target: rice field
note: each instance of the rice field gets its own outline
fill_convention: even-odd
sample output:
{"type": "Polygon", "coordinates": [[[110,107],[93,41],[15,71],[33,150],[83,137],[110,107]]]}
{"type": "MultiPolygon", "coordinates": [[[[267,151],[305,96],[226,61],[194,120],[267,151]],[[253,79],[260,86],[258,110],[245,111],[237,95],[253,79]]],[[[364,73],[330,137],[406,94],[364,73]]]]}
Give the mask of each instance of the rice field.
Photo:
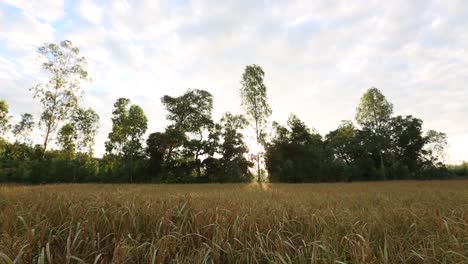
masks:
{"type": "Polygon", "coordinates": [[[170,185],[99,185],[95,184],[24,186],[0,185],[0,263],[247,263],[468,263],[468,181],[409,181],[403,182],[313,184],[290,185],[278,184],[170,185]]]}

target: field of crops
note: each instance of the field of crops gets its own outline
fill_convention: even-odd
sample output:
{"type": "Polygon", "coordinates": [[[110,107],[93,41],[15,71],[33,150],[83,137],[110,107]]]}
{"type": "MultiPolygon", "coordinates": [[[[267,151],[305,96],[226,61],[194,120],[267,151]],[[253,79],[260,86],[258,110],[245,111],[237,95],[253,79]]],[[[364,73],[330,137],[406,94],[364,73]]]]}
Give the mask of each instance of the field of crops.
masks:
{"type": "Polygon", "coordinates": [[[405,182],[287,185],[283,184],[215,185],[85,185],[6,186],[0,186],[0,263],[468,263],[468,181],[442,181],[420,182],[405,182]]]}

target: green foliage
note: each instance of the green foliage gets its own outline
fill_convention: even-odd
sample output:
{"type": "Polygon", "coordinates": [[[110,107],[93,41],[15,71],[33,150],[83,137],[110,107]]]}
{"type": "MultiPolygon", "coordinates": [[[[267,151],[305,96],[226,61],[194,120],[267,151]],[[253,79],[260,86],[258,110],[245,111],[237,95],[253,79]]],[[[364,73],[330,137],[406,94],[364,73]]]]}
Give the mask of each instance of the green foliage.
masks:
{"type": "Polygon", "coordinates": [[[468,177],[468,162],[465,161],[458,165],[454,165],[448,166],[448,169],[450,172],[458,177],[468,177]]]}
{"type": "Polygon", "coordinates": [[[21,114],[21,118],[20,122],[15,125],[14,126],[12,132],[17,142],[21,142],[26,143],[26,142],[30,143],[31,141],[29,138],[34,128],[34,120],[32,115],[28,113],[21,114]]]}
{"type": "Polygon", "coordinates": [[[62,151],[58,157],[54,158],[55,163],[61,164],[61,166],[68,166],[72,174],[73,182],[81,181],[83,178],[88,179],[94,179],[94,176],[89,176],[90,171],[95,171],[91,174],[96,174],[96,169],[89,169],[87,166],[90,160],[92,160],[92,147],[94,143],[94,138],[97,132],[99,116],[91,109],[78,109],[72,117],[70,123],[65,124],[60,130],[58,134],[58,145],[61,147],[62,151]],[[84,169],[85,173],[82,172],[84,169]]]}
{"type": "Polygon", "coordinates": [[[97,131],[99,127],[99,116],[94,110],[90,108],[86,109],[79,108],[72,116],[71,120],[71,124],[73,128],[76,133],[76,147],[79,152],[88,153],[92,155],[93,151],[94,141],[97,131]]]}
{"type": "Polygon", "coordinates": [[[156,181],[177,183],[184,182],[244,182],[250,180],[250,168],[252,164],[244,157],[248,151],[243,140],[243,136],[240,132],[247,124],[247,120],[243,117],[226,113],[218,124],[214,123],[211,116],[212,106],[212,96],[209,92],[202,90],[189,90],[182,95],[177,97],[163,96],[162,101],[168,112],[167,118],[173,122],[167,127],[165,132],[151,133],[148,139],[146,152],[149,157],[149,170],[152,175],[151,180],[156,181]]]}
{"type": "Polygon", "coordinates": [[[168,118],[174,122],[170,127],[184,133],[185,139],[181,154],[186,161],[183,165],[187,167],[189,173],[196,172],[196,177],[201,181],[202,173],[202,157],[212,152],[210,148],[212,145],[211,141],[212,139],[209,135],[209,131],[214,125],[212,119],[212,111],[213,105],[212,96],[209,92],[202,90],[188,90],[185,94],[179,97],[171,98],[165,96],[162,100],[167,109],[170,114],[167,116],[175,118],[168,118]]]}
{"type": "Polygon", "coordinates": [[[27,113],[23,114],[20,121],[13,126],[14,144],[2,138],[11,127],[8,103],[0,99],[0,182],[46,183],[51,182],[129,182],[198,183],[248,182],[253,180],[251,169],[254,164],[247,158],[249,151],[244,140],[243,132],[249,124],[253,123],[257,143],[265,146],[266,151],[253,154],[257,164],[257,182],[262,180],[261,158],[265,156],[265,166],[271,182],[322,182],[397,179],[429,179],[467,176],[466,164],[448,167],[444,164],[447,134],[431,130],[424,134],[422,120],[411,116],[393,116],[393,106],[377,88],[371,88],[364,93],[356,112],[357,127],[350,121],[343,121],[337,129],[330,132],[323,138],[316,130],[310,128],[295,115],[291,115],[286,126],[273,122],[273,135],[268,139],[266,129],[272,111],[268,103],[263,69],[257,65],[246,66],[241,83],[241,97],[246,116],[225,113],[217,123],[212,119],[213,97],[207,90],[190,89],[180,96],[164,96],[160,99],[167,111],[167,118],[170,122],[164,131],[151,133],[146,140],[146,147],[143,146],[148,121],[143,109],[126,98],[120,98],[115,102],[112,114],[112,129],[105,144],[106,154],[101,158],[93,158],[93,148],[99,122],[99,115],[93,110],[78,107],[81,94],[80,81],[88,79],[85,60],[70,41],[63,41],[58,44],[46,44],[37,50],[45,60],[42,67],[50,76],[48,82],[33,87],[34,97],[39,99],[42,109],[40,121],[45,136],[43,144],[33,146],[30,137],[35,125],[33,116],[27,113]],[[58,149],[48,149],[49,143],[54,137],[58,129],[57,140],[58,149]]]}
{"type": "MultiPolygon", "coordinates": [[[[176,171],[180,174],[177,178],[181,177],[185,179],[191,178],[195,173],[197,180],[202,181],[202,158],[210,152],[210,144],[209,130],[214,126],[211,115],[213,106],[212,96],[208,91],[194,89],[186,91],[183,95],[177,97],[163,96],[162,101],[168,112],[167,119],[172,122],[167,129],[166,135],[170,137],[170,141],[181,143],[177,149],[170,147],[170,151],[165,172],[171,174],[171,171],[176,171]]],[[[169,177],[174,179],[174,176],[169,177]]]]}
{"type": "Polygon", "coordinates": [[[106,150],[109,154],[113,154],[119,157],[128,158],[132,158],[141,154],[142,152],[142,138],[147,129],[147,119],[141,107],[134,105],[130,105],[130,100],[126,98],[119,98],[114,105],[113,117],[112,118],[113,125],[112,130],[109,134],[109,139],[106,143],[106,150]]]}
{"type": "Polygon", "coordinates": [[[380,177],[376,169],[376,150],[375,145],[372,139],[370,131],[357,129],[351,121],[343,121],[341,125],[335,130],[328,133],[325,138],[325,143],[328,149],[332,153],[333,159],[333,169],[338,170],[340,175],[335,176],[340,180],[345,181],[372,180],[378,180],[380,177]]]}
{"type": "MultiPolygon", "coordinates": [[[[267,89],[264,83],[264,76],[265,74],[263,70],[259,65],[247,65],[242,76],[241,87],[241,100],[247,116],[249,120],[253,122],[255,131],[257,144],[261,144],[264,143],[265,135],[264,130],[267,123],[267,119],[271,115],[272,111],[267,99],[267,89]]],[[[261,153],[257,153],[257,181],[260,182],[262,177],[261,172],[260,163],[261,153]]]]}
{"type": "Polygon", "coordinates": [[[393,105],[387,101],[385,97],[379,89],[372,87],[364,93],[362,97],[359,105],[356,110],[356,120],[362,127],[369,128],[372,132],[377,133],[383,133],[386,124],[390,119],[393,112],[393,105]]]}
{"type": "Polygon", "coordinates": [[[4,100],[0,100],[0,139],[4,134],[4,133],[10,129],[10,123],[9,125],[10,120],[9,111],[9,107],[6,101],[4,100]]]}
{"type": "Polygon", "coordinates": [[[376,144],[376,146],[380,160],[381,178],[386,179],[384,156],[385,149],[389,143],[388,124],[393,113],[393,105],[387,101],[381,91],[374,87],[372,87],[363,94],[359,105],[356,110],[356,120],[365,130],[369,130],[371,133],[370,135],[376,144]]]}
{"type": "Polygon", "coordinates": [[[112,130],[109,134],[106,146],[107,155],[121,160],[120,168],[127,172],[130,182],[133,182],[133,178],[137,165],[136,158],[143,156],[143,148],[142,146],[143,136],[147,129],[147,118],[142,109],[142,108],[136,105],[130,105],[130,100],[126,98],[119,98],[114,105],[113,117],[112,118],[113,125],[112,130]]]}
{"type": "Polygon", "coordinates": [[[447,136],[445,133],[436,131],[434,130],[429,130],[426,134],[426,144],[427,142],[426,148],[427,158],[438,162],[442,162],[442,164],[445,160],[445,151],[447,147],[447,136]]]}
{"type": "Polygon", "coordinates": [[[424,152],[423,148],[426,143],[426,141],[423,135],[422,124],[423,124],[422,120],[411,116],[398,116],[391,119],[389,124],[391,133],[390,132],[391,146],[389,150],[390,161],[391,163],[390,178],[395,179],[405,179],[414,177],[416,173],[420,170],[423,159],[424,152]]]}
{"type": "Polygon", "coordinates": [[[286,128],[277,123],[274,124],[275,132],[271,143],[267,145],[266,154],[266,167],[268,171],[270,181],[275,182],[314,182],[327,181],[324,176],[329,168],[331,160],[331,156],[328,152],[321,136],[314,130],[310,130],[296,115],[291,115],[288,120],[286,128]]]}
{"type": "Polygon", "coordinates": [[[189,90],[182,95],[177,97],[173,97],[166,95],[161,100],[168,112],[167,119],[172,122],[171,128],[185,132],[190,132],[197,133],[208,124],[212,122],[211,117],[213,106],[213,101],[212,96],[209,92],[202,90],[195,89],[193,90],[189,90]]]}
{"type": "Polygon", "coordinates": [[[315,132],[311,132],[297,117],[293,116],[288,120],[288,128],[275,123],[275,133],[267,148],[266,163],[271,181],[284,182],[332,181],[347,181],[393,179],[425,179],[446,178],[452,176],[443,163],[443,154],[447,144],[446,135],[435,131],[429,131],[425,136],[422,129],[423,121],[411,116],[400,116],[392,117],[392,104],[388,102],[379,90],[373,88],[365,93],[358,108],[356,118],[362,129],[356,128],[351,121],[345,121],[335,130],[327,134],[324,140],[315,132]]]}
{"type": "Polygon", "coordinates": [[[58,143],[61,148],[65,151],[69,153],[74,153],[76,148],[75,143],[77,136],[76,130],[74,128],[71,124],[65,124],[60,130],[58,134],[58,143]]]}
{"type": "Polygon", "coordinates": [[[266,125],[267,119],[271,114],[272,110],[268,103],[267,96],[267,89],[264,83],[264,77],[265,73],[261,67],[257,65],[247,65],[242,77],[241,85],[241,94],[242,104],[245,109],[247,115],[252,122],[260,129],[266,125]]]}
{"type": "Polygon", "coordinates": [[[343,121],[340,125],[336,130],[329,132],[326,136],[326,143],[328,147],[335,154],[335,158],[347,164],[351,164],[357,157],[361,153],[361,149],[358,140],[358,136],[359,130],[357,130],[352,121],[343,121]]]}
{"type": "Polygon", "coordinates": [[[248,182],[252,180],[252,176],[249,169],[253,164],[245,158],[248,150],[243,139],[243,135],[240,131],[248,125],[246,118],[241,115],[234,115],[228,112],[223,115],[223,116],[220,122],[212,132],[211,130],[211,137],[214,139],[213,150],[210,157],[203,162],[206,168],[207,179],[211,182],[248,182]]]}
{"type": "Polygon", "coordinates": [[[51,43],[47,43],[37,49],[37,51],[45,61],[41,66],[50,76],[48,82],[38,84],[30,89],[34,93],[34,97],[38,99],[42,107],[42,111],[40,123],[44,130],[45,136],[43,146],[43,154],[45,153],[50,141],[54,136],[60,124],[65,121],[69,120],[72,115],[78,106],[81,94],[80,81],[88,79],[88,74],[85,69],[86,61],[84,57],[80,56],[79,49],[73,45],[70,41],[66,40],[57,44],[51,43]]]}

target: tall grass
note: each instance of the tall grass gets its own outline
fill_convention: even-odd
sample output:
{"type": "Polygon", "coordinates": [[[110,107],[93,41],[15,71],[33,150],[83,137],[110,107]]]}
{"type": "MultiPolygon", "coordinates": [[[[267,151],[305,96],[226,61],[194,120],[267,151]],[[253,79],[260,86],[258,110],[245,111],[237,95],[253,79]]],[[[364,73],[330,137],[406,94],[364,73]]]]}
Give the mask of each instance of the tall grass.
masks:
{"type": "Polygon", "coordinates": [[[90,185],[0,186],[0,263],[468,263],[468,181],[429,182],[406,182],[284,185],[280,184],[220,185],[90,185]]]}

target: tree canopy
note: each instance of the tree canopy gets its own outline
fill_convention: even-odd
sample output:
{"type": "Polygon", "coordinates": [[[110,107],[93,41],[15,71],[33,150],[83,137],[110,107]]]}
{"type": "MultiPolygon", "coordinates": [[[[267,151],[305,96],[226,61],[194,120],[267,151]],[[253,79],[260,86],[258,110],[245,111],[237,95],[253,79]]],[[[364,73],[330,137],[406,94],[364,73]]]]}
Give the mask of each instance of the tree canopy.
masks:
{"type": "MultiPolygon", "coordinates": [[[[247,65],[242,76],[241,87],[241,99],[246,115],[253,124],[255,131],[256,141],[258,145],[263,144],[265,136],[265,127],[267,123],[267,119],[271,115],[272,111],[267,98],[267,89],[264,83],[264,76],[265,74],[262,68],[258,65],[247,65]]],[[[257,161],[257,181],[260,182],[262,178],[261,167],[261,152],[255,153],[257,161]]]]}
{"type": "Polygon", "coordinates": [[[81,93],[80,81],[88,79],[88,74],[85,68],[86,64],[85,58],[81,56],[78,48],[73,46],[70,41],[66,40],[58,44],[50,43],[46,43],[37,50],[44,60],[42,67],[50,76],[48,82],[38,84],[30,89],[34,92],[34,97],[38,99],[42,108],[42,113],[40,119],[40,124],[44,130],[43,154],[44,154],[51,140],[54,136],[61,122],[68,121],[78,106],[81,93]]]}
{"type": "Polygon", "coordinates": [[[226,111],[218,120],[213,118],[214,97],[209,91],[201,89],[189,89],[179,95],[162,95],[161,102],[166,111],[167,126],[158,131],[148,131],[148,123],[162,120],[148,120],[143,108],[126,98],[118,98],[114,103],[111,120],[112,128],[105,143],[106,154],[101,157],[94,157],[94,145],[100,121],[99,115],[92,109],[81,106],[81,81],[90,79],[85,69],[86,61],[70,41],[63,41],[57,44],[45,44],[37,50],[44,60],[42,67],[49,76],[48,82],[37,84],[32,90],[42,109],[41,115],[36,119],[44,137],[41,144],[34,144],[33,135],[36,125],[33,114],[24,113],[16,120],[6,100],[0,100],[0,182],[46,183],[51,182],[147,182],[170,183],[216,183],[261,181],[298,183],[307,182],[361,181],[412,179],[439,179],[451,177],[467,177],[466,163],[459,166],[446,166],[447,134],[433,130],[424,131],[423,120],[411,115],[393,115],[393,105],[379,89],[372,87],[365,91],[356,109],[355,120],[345,120],[335,129],[323,136],[293,113],[285,123],[268,122],[272,111],[268,101],[264,70],[258,65],[247,65],[242,75],[240,94],[244,115],[226,111]],[[249,150],[245,137],[249,127],[253,129],[256,143],[265,149],[256,151],[249,150]]]}

